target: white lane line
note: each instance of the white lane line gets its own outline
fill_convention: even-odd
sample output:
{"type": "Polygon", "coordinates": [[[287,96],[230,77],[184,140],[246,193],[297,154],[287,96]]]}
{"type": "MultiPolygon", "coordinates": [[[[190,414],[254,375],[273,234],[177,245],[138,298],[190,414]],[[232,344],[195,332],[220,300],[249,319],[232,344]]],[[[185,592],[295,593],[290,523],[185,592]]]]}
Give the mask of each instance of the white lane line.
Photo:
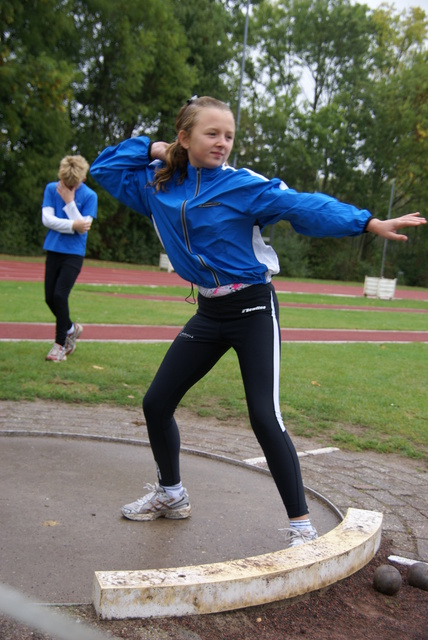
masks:
{"type": "MultiPolygon", "coordinates": [[[[311,450],[299,452],[297,453],[298,457],[303,457],[313,455],[321,455],[331,453],[335,451],[339,451],[339,448],[333,447],[326,447],[324,448],[311,450]]],[[[250,464],[256,466],[261,466],[266,465],[266,458],[262,456],[262,457],[251,458],[243,460],[245,463],[250,464]]]]}
{"type": "Polygon", "coordinates": [[[311,450],[309,450],[302,452],[298,452],[299,457],[300,456],[315,455],[320,455],[335,452],[335,451],[339,451],[340,449],[336,447],[327,447],[323,448],[311,450]]]}

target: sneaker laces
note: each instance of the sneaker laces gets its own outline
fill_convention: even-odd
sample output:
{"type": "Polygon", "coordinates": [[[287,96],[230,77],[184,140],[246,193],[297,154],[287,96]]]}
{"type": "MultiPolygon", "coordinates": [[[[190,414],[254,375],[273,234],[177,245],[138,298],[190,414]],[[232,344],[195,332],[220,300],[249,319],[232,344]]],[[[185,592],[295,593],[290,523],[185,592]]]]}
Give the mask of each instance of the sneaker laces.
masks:
{"type": "Polygon", "coordinates": [[[286,539],[289,543],[290,544],[295,541],[299,541],[304,539],[304,535],[299,531],[297,529],[291,528],[280,528],[279,531],[284,532],[286,532],[286,539]]]}
{"type": "Polygon", "coordinates": [[[148,489],[149,493],[146,494],[140,498],[136,501],[137,503],[142,505],[149,501],[158,493],[164,493],[161,489],[159,484],[155,483],[157,484],[146,483],[143,487],[144,489],[148,489]]]}
{"type": "Polygon", "coordinates": [[[312,525],[310,528],[306,528],[301,530],[293,527],[287,528],[281,528],[277,531],[286,532],[286,539],[289,547],[294,546],[314,540],[318,537],[316,530],[312,525]]]}

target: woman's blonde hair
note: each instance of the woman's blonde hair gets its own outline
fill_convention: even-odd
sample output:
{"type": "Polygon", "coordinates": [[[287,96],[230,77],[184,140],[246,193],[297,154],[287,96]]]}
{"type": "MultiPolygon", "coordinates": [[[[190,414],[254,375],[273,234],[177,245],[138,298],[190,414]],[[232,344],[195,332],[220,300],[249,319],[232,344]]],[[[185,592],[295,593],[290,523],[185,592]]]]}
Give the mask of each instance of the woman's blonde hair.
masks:
{"type": "Polygon", "coordinates": [[[63,158],[60,163],[58,174],[59,180],[63,182],[65,186],[71,188],[76,186],[85,180],[89,169],[89,164],[83,156],[79,155],[70,155],[63,158]]]}
{"type": "MultiPolygon", "coordinates": [[[[179,173],[178,183],[182,183],[187,176],[188,154],[187,150],[181,146],[177,138],[167,149],[165,166],[157,170],[153,184],[157,191],[165,189],[167,183],[172,177],[177,170],[179,173]]],[[[214,108],[232,113],[230,108],[226,103],[209,96],[205,96],[199,97],[195,96],[182,106],[178,113],[175,123],[175,127],[177,134],[182,130],[190,135],[198,120],[199,113],[205,108],[214,108]]]]}

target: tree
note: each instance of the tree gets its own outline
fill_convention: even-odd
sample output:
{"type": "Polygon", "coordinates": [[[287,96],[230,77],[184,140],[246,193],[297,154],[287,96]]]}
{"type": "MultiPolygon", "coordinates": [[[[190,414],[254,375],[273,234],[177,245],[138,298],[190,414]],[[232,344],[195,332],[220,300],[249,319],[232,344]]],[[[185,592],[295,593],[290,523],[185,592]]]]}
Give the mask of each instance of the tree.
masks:
{"type": "MultiPolygon", "coordinates": [[[[0,115],[2,156],[0,160],[3,226],[0,250],[24,253],[40,250],[44,233],[39,214],[44,185],[55,178],[59,161],[65,153],[81,153],[90,161],[107,145],[142,132],[164,139],[174,138],[173,117],[180,105],[195,92],[221,93],[225,100],[228,93],[221,79],[231,52],[232,15],[219,0],[201,0],[196,5],[189,0],[177,3],[172,0],[136,0],[131,3],[120,0],[47,0],[41,3],[26,0],[17,3],[1,2],[2,32],[0,55],[0,115]],[[10,211],[14,211],[14,225],[8,224],[10,211]]],[[[154,262],[161,246],[149,222],[134,215],[101,191],[99,221],[90,234],[87,254],[102,258],[154,262]]]]}
{"type": "Polygon", "coordinates": [[[189,95],[194,79],[192,71],[186,60],[188,53],[185,34],[174,14],[173,3],[169,0],[160,3],[153,0],[136,0],[131,3],[121,0],[74,0],[73,5],[75,25],[81,39],[81,48],[79,56],[80,80],[74,89],[74,98],[71,115],[81,146],[88,146],[91,154],[98,152],[107,144],[113,144],[132,135],[136,131],[156,129],[163,114],[169,112],[189,95]]]}
{"type": "MultiPolygon", "coordinates": [[[[320,190],[367,209],[379,217],[387,216],[391,180],[400,173],[396,205],[406,202],[406,210],[417,210],[423,205],[419,195],[426,190],[420,177],[426,173],[426,44],[426,15],[418,9],[399,16],[389,9],[373,12],[363,5],[351,5],[348,0],[294,0],[290,2],[263,3],[255,10],[250,29],[256,33],[256,41],[247,67],[245,131],[243,135],[246,143],[241,149],[240,163],[248,162],[267,175],[279,175],[292,187],[306,191],[320,190]]],[[[333,260],[330,240],[311,239],[307,244],[307,269],[316,277],[361,277],[370,261],[376,262],[382,246],[372,237],[365,235],[358,239],[336,241],[333,260]]],[[[424,246],[425,231],[409,234],[418,238],[417,246],[424,246]]],[[[415,251],[415,240],[406,245],[394,251],[415,251]]],[[[283,255],[281,264],[288,265],[283,255]]]]}
{"type": "MultiPolygon", "coordinates": [[[[230,16],[218,1],[202,0],[196,4],[187,0],[178,3],[168,0],[160,3],[156,0],[135,0],[131,5],[124,0],[112,3],[108,0],[77,0],[74,4],[76,28],[81,35],[80,67],[82,78],[75,90],[75,99],[72,106],[72,121],[77,143],[87,156],[93,158],[104,146],[115,144],[132,135],[145,133],[159,139],[171,140],[175,137],[174,116],[181,104],[195,93],[220,91],[225,99],[227,92],[220,79],[230,55],[227,34],[230,29],[230,16]]],[[[100,205],[106,224],[99,229],[100,237],[92,232],[88,247],[92,255],[102,258],[154,262],[159,254],[160,244],[149,221],[131,213],[104,193],[100,193],[100,205]]]]}
{"type": "MultiPolygon", "coordinates": [[[[91,162],[106,145],[113,145],[134,134],[145,132],[157,136],[161,124],[191,92],[194,74],[187,62],[188,52],[185,33],[174,14],[173,3],[169,0],[160,3],[155,0],[135,0],[131,3],[121,0],[73,0],[72,14],[80,40],[79,63],[80,79],[73,87],[74,93],[70,111],[76,146],[91,162]]],[[[100,221],[91,232],[88,243],[88,254],[101,259],[153,262],[159,253],[160,244],[148,220],[133,214],[103,191],[99,195],[100,221]]]]}
{"type": "Polygon", "coordinates": [[[34,220],[35,213],[39,212],[44,186],[50,177],[54,178],[59,159],[67,151],[71,137],[71,129],[66,106],[71,94],[70,87],[73,76],[73,65],[72,60],[74,36],[72,21],[57,11],[58,3],[52,0],[41,3],[25,1],[15,3],[3,2],[0,11],[2,26],[0,52],[0,189],[2,201],[0,211],[2,228],[0,250],[24,254],[40,243],[43,236],[39,215],[36,226],[34,220]],[[6,223],[13,211],[13,226],[6,223]]]}
{"type": "MultiPolygon", "coordinates": [[[[230,103],[236,112],[243,47],[244,22],[248,6],[250,15],[240,123],[235,149],[237,166],[247,165],[269,177],[278,176],[300,191],[320,190],[369,210],[378,217],[387,216],[392,180],[396,186],[392,214],[423,209],[427,199],[428,113],[427,15],[418,8],[398,14],[389,6],[375,11],[347,0],[215,0],[135,0],[131,3],[121,0],[3,0],[0,4],[1,31],[0,50],[0,164],[1,222],[0,251],[21,254],[40,253],[44,234],[39,212],[45,183],[56,179],[58,163],[65,153],[81,153],[91,162],[102,148],[143,132],[155,139],[172,140],[175,135],[173,119],[180,105],[193,94],[211,94],[230,103]]],[[[332,241],[298,237],[285,222],[273,230],[265,230],[279,252],[284,273],[323,277],[361,277],[381,264],[382,243],[369,234],[353,239],[332,241]]],[[[88,255],[96,258],[157,263],[160,245],[149,221],[121,206],[88,178],[88,183],[99,191],[99,218],[88,239],[88,255]]],[[[387,275],[404,271],[407,283],[426,283],[428,278],[425,262],[428,249],[428,230],[419,229],[409,234],[410,242],[388,248],[387,275]]]]}
{"type": "Polygon", "coordinates": [[[195,80],[192,87],[193,94],[201,95],[211,95],[227,102],[231,97],[230,87],[228,86],[230,61],[234,58],[236,23],[232,13],[219,0],[181,0],[174,3],[174,12],[186,35],[188,51],[187,61],[194,72],[195,80]]]}
{"type": "MultiPolygon", "coordinates": [[[[428,53],[426,47],[428,23],[426,14],[419,9],[412,9],[398,16],[384,11],[373,12],[376,25],[375,44],[372,48],[376,65],[364,88],[363,98],[355,110],[356,125],[360,133],[360,164],[365,167],[364,177],[369,205],[374,214],[384,218],[387,214],[392,181],[394,185],[393,215],[398,215],[411,211],[424,211],[428,192],[428,186],[425,179],[428,163],[428,53]]],[[[428,249],[428,235],[426,229],[409,231],[409,242],[403,245],[389,247],[386,274],[392,277],[399,271],[404,272],[407,283],[428,282],[428,274],[422,265],[428,249]]]]}

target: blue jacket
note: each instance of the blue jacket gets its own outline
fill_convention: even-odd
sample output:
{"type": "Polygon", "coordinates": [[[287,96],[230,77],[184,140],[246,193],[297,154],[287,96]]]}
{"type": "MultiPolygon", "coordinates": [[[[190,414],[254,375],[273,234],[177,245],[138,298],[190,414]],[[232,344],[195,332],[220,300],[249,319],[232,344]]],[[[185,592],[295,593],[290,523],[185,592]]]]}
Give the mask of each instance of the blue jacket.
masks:
{"type": "MultiPolygon", "coordinates": [[[[50,228],[46,235],[43,248],[45,250],[67,254],[79,255],[84,257],[86,252],[87,237],[87,233],[82,234],[76,233],[61,233],[50,228]]],[[[97,216],[97,194],[82,182],[75,192],[75,200],[76,206],[82,216],[90,216],[95,219],[97,216]]],[[[42,207],[53,207],[56,218],[68,219],[67,215],[64,210],[65,203],[56,190],[57,182],[51,182],[45,188],[42,207]]]]}
{"type": "Polygon", "coordinates": [[[371,215],[367,210],[360,210],[323,194],[297,193],[278,179],[269,180],[247,169],[235,169],[226,165],[213,169],[198,169],[188,164],[188,174],[182,185],[172,178],[166,190],[157,192],[150,185],[160,161],[151,162],[149,155],[150,140],[143,136],[129,139],[114,147],[107,147],[92,164],[90,171],[95,180],[113,196],[137,212],[150,218],[176,272],[184,279],[197,285],[209,288],[232,283],[256,284],[269,282],[272,275],[279,272],[278,259],[273,249],[264,243],[260,233],[264,227],[286,219],[297,232],[314,237],[338,237],[362,234],[371,215]]]}

